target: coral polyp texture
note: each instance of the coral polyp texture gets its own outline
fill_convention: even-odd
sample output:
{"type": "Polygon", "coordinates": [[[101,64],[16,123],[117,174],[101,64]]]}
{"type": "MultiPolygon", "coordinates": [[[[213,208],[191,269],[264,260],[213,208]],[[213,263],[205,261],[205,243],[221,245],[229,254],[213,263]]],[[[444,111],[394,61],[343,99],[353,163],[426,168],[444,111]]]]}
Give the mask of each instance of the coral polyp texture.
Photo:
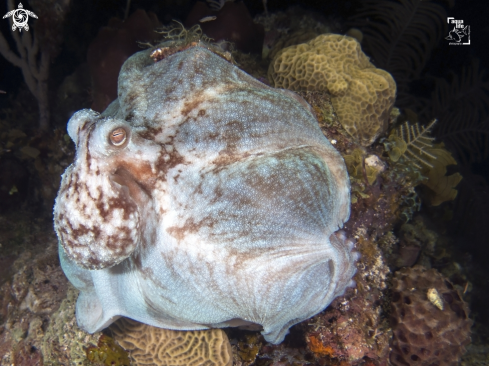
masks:
{"type": "Polygon", "coordinates": [[[308,42],[286,48],[277,53],[269,67],[268,76],[275,87],[298,91],[327,91],[331,96],[331,101],[340,122],[348,133],[364,146],[371,145],[379,135],[385,131],[389,120],[390,112],[395,100],[396,92],[396,85],[394,80],[388,72],[375,67],[361,49],[360,43],[354,38],[335,34],[322,34],[308,42]]]}
{"type": "Polygon", "coordinates": [[[225,332],[220,329],[193,331],[179,331],[157,328],[128,319],[122,318],[112,325],[110,329],[118,343],[127,351],[129,351],[137,366],[177,366],[181,365],[232,366],[232,354],[231,345],[225,332]]]}
{"type": "Polygon", "coordinates": [[[454,287],[444,276],[434,269],[427,269],[421,266],[416,266],[412,268],[405,268],[397,271],[393,280],[391,322],[393,330],[392,349],[390,356],[390,360],[393,365],[426,366],[434,365],[441,366],[452,366],[459,365],[460,358],[465,352],[465,346],[470,343],[470,329],[472,322],[468,316],[468,306],[454,287]]]}
{"type": "Polygon", "coordinates": [[[211,51],[199,41],[155,59],[151,59],[152,49],[137,53],[126,61],[119,76],[119,96],[102,115],[86,109],[75,113],[68,124],[68,133],[76,145],[76,159],[64,174],[54,209],[55,227],[58,235],[61,264],[67,277],[81,292],[77,304],[77,320],[81,328],[89,332],[101,330],[123,316],[157,327],[178,330],[196,330],[234,326],[250,326],[261,329],[266,341],[280,343],[291,326],[320,312],[350,285],[358,255],[353,249],[353,243],[338,231],[350,215],[350,185],[344,160],[322,133],[309,105],[299,96],[290,91],[271,88],[253,78],[211,51]]]}

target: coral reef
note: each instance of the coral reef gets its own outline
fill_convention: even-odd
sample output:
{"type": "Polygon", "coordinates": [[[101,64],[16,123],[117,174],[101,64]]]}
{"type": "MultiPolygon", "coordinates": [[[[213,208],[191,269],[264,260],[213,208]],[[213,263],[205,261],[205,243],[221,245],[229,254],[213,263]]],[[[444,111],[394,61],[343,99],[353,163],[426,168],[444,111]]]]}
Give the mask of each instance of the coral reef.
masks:
{"type": "Polygon", "coordinates": [[[375,155],[366,156],[365,152],[361,148],[354,149],[350,154],[344,155],[345,162],[347,166],[349,174],[351,181],[352,179],[359,180],[366,180],[370,186],[376,181],[378,175],[385,170],[385,164],[381,161],[379,157],[375,155]]]}
{"type": "MultiPolygon", "coordinates": [[[[390,271],[385,264],[381,253],[373,242],[363,242],[358,247],[362,250],[362,256],[358,264],[358,271],[355,277],[357,288],[348,290],[344,296],[337,299],[325,311],[308,321],[305,337],[309,348],[315,356],[316,364],[323,365],[333,361],[340,363],[345,362],[349,365],[356,365],[361,364],[367,360],[376,364],[385,364],[388,355],[390,334],[388,325],[383,316],[383,308],[385,300],[384,293],[387,287],[387,275],[390,271]]],[[[359,234],[358,238],[364,238],[363,234],[359,234]]]]}
{"type": "MultiPolygon", "coordinates": [[[[427,347],[437,347],[425,332],[415,334],[425,323],[448,340],[456,358],[468,347],[459,364],[463,366],[488,365],[488,353],[487,271],[475,269],[475,260],[487,258],[483,244],[488,236],[488,187],[481,177],[470,176],[461,163],[477,163],[488,157],[488,77],[477,62],[452,78],[410,83],[424,73],[429,55],[443,31],[445,12],[440,3],[418,0],[365,0],[359,8],[360,30],[351,29],[346,35],[356,38],[375,66],[389,71],[398,83],[396,105],[411,108],[418,113],[393,107],[384,120],[379,133],[388,125],[390,134],[378,143],[368,144],[347,132],[338,112],[337,96],[329,89],[296,91],[310,106],[294,93],[281,91],[290,100],[315,115],[324,136],[344,158],[350,181],[351,214],[343,229],[348,240],[342,243],[362,255],[356,262],[355,288],[349,288],[315,315],[293,326],[281,344],[272,344],[264,338],[257,326],[224,328],[232,348],[221,330],[216,331],[222,346],[211,363],[238,366],[385,366],[389,364],[423,366],[427,347]],[[437,269],[444,277],[442,282],[432,269],[421,275],[434,278],[435,285],[418,290],[402,276],[413,277],[420,267],[399,271],[391,281],[395,269],[416,265],[437,269]],[[472,346],[466,333],[463,346],[455,344],[457,333],[467,331],[470,320],[452,314],[468,314],[468,303],[476,323],[472,329],[472,346]],[[435,85],[431,100],[407,92],[412,85],[423,87],[424,95],[435,85]],[[434,320],[445,325],[446,332],[433,326],[434,320]],[[434,137],[443,138],[447,147],[434,143],[434,137]],[[434,126],[429,122],[435,117],[440,121],[434,126]],[[404,302],[407,295],[413,306],[404,302]]],[[[91,90],[86,50],[102,23],[124,10],[115,2],[84,2],[69,0],[55,7],[56,0],[28,0],[39,19],[30,21],[31,42],[26,31],[18,34],[26,52],[33,52],[36,41],[40,46],[31,69],[36,73],[48,53],[52,65],[48,81],[51,91],[58,90],[49,123],[62,128],[40,134],[31,126],[36,126],[38,103],[20,76],[4,85],[14,67],[2,58],[0,100],[6,107],[0,111],[0,304],[0,364],[17,366],[42,365],[102,366],[193,363],[184,357],[191,354],[199,365],[213,350],[196,347],[191,338],[201,331],[165,330],[127,321],[148,331],[140,336],[120,327],[126,319],[92,335],[78,327],[75,312],[77,298],[84,299],[62,274],[57,257],[57,242],[52,232],[52,203],[61,173],[73,160],[75,148],[64,127],[75,111],[89,106],[91,90]],[[190,348],[172,347],[173,359],[156,338],[159,333],[176,336],[190,348]],[[126,341],[127,352],[114,343],[113,335],[126,341]],[[69,5],[74,10],[64,28],[62,22],[69,5]],[[40,225],[48,215],[48,226],[40,225]],[[56,57],[64,40],[63,52],[56,57]],[[80,13],[86,22],[80,26],[80,13]]],[[[254,20],[266,30],[261,59],[259,54],[262,34],[256,32],[242,1],[207,0],[213,10],[193,19],[197,25],[187,30],[167,23],[172,19],[183,19],[196,1],[173,0],[152,3],[150,10],[158,13],[166,24],[159,35],[152,33],[154,17],[137,10],[138,28],[151,35],[129,40],[134,48],[124,56],[125,40],[138,32],[129,26],[134,20],[109,22],[115,35],[124,28],[126,33],[95,50],[111,68],[118,69],[127,56],[138,49],[136,41],[153,41],[161,37],[163,43],[151,47],[145,68],[152,69],[198,46],[220,57],[216,64],[228,61],[256,78],[252,83],[260,89],[267,80],[268,63],[290,47],[299,48],[324,33],[342,33],[348,28],[325,17],[330,3],[339,11],[349,2],[321,2],[305,11],[298,7],[256,16],[254,20]],[[240,38],[257,53],[245,54],[225,40],[240,38]],[[212,44],[204,33],[220,42],[212,44]]],[[[211,81],[202,98],[187,97],[200,103],[169,106],[175,121],[184,120],[184,133],[156,126],[139,135],[148,122],[162,117],[152,112],[152,99],[162,99],[159,90],[144,100],[150,108],[135,111],[115,104],[100,119],[94,118],[92,139],[86,142],[93,153],[103,143],[109,144],[115,174],[110,174],[109,186],[123,186],[121,205],[150,196],[152,181],[139,178],[157,172],[166,174],[183,162],[176,152],[190,137],[187,151],[199,152],[191,158],[197,161],[219,144],[202,146],[203,141],[225,131],[226,142],[215,163],[218,179],[229,179],[225,166],[243,144],[233,136],[244,134],[236,124],[213,126],[206,118],[234,121],[233,115],[216,110],[229,90],[211,81]],[[203,138],[191,138],[200,123],[210,127],[203,138]],[[96,135],[106,121],[117,124],[108,135],[96,135]],[[157,157],[156,171],[139,162],[157,157]],[[117,159],[117,148],[130,150],[126,159],[117,159]],[[150,145],[148,150],[134,148],[144,140],[150,145]],[[160,154],[153,148],[159,144],[166,150],[160,154]]],[[[149,309],[159,305],[154,288],[164,285],[143,261],[155,253],[142,254],[131,263],[141,267],[146,287],[119,291],[128,298],[143,292],[149,309]]],[[[165,92],[171,93],[188,83],[193,91],[201,79],[187,76],[216,70],[215,65],[202,64],[203,68],[185,69],[180,83],[166,83],[165,92]]],[[[207,222],[180,217],[173,235],[199,236],[207,222]]],[[[93,89],[94,107],[102,110],[116,94],[117,71],[113,71],[111,96],[93,89]],[[100,93],[101,107],[94,106],[100,93]]],[[[253,280],[260,294],[268,294],[267,280],[274,275],[268,271],[260,278],[252,267],[244,277],[253,280]]],[[[216,307],[225,307],[229,293],[244,291],[244,281],[226,289],[224,300],[212,300],[216,307]]],[[[143,212],[164,211],[167,201],[150,198],[143,212]]],[[[304,234],[321,216],[304,208],[309,215],[300,228],[304,234]]],[[[245,143],[253,143],[263,124],[258,119],[248,121],[254,127],[245,143]]],[[[296,214],[278,219],[285,231],[298,222],[296,214]]],[[[7,37],[8,20],[2,28],[12,54],[18,55],[16,39],[7,37]]],[[[267,144],[283,131],[278,123],[258,145],[267,144]]],[[[192,189],[183,184],[171,197],[191,196],[192,189]]],[[[197,194],[212,195],[211,183],[194,187],[197,194]]],[[[204,267],[189,265],[180,272],[201,274],[204,267]]],[[[438,47],[436,60],[456,66],[455,59],[440,57],[443,53],[438,47]]],[[[126,14],[146,4],[126,1],[126,14]]],[[[362,58],[357,42],[338,35],[356,47],[351,52],[362,58]]],[[[262,10],[260,4],[245,3],[251,13],[262,10]]],[[[90,274],[98,282],[104,270],[80,272],[90,274]]],[[[113,235],[123,235],[128,225],[114,229],[113,235]]],[[[249,306],[250,297],[245,294],[238,305],[249,306]]],[[[149,229],[151,220],[139,220],[138,225],[149,229]]],[[[223,211],[221,217],[230,217],[240,210],[223,211]]],[[[138,100],[150,85],[139,86],[138,100]]],[[[352,85],[353,75],[344,73],[343,78],[352,85]]],[[[238,89],[246,103],[247,87],[238,89]]],[[[173,302],[178,294],[172,290],[167,297],[173,302]]],[[[257,225],[250,224],[253,229],[268,221],[270,214],[257,225]]],[[[209,299],[205,286],[200,299],[209,299]]],[[[176,174],[170,178],[181,181],[185,176],[176,174]]],[[[442,66],[434,74],[447,75],[442,66]]],[[[285,131],[297,137],[303,131],[285,131]]],[[[157,181],[166,190],[168,180],[157,181]]],[[[97,206],[103,217],[107,207],[97,206]]],[[[174,263],[176,258],[167,256],[167,263],[174,263]]],[[[254,196],[248,201],[261,204],[254,196]]]]}
{"type": "MultiPolygon", "coordinates": [[[[310,350],[308,350],[302,343],[304,342],[296,342],[296,344],[288,345],[283,343],[279,345],[273,345],[268,343],[261,347],[260,351],[252,362],[246,360],[239,357],[235,358],[235,364],[241,366],[298,366],[314,364],[315,359],[310,350]]],[[[250,346],[253,348],[254,344],[250,346]]]]}
{"type": "Polygon", "coordinates": [[[429,270],[422,266],[402,269],[395,274],[392,287],[392,309],[390,317],[393,330],[392,349],[390,356],[390,360],[393,365],[411,366],[436,364],[441,366],[458,365],[460,358],[465,351],[465,346],[470,343],[470,329],[472,322],[468,317],[469,308],[450,282],[434,269],[429,270]]]}
{"type": "Polygon", "coordinates": [[[323,133],[328,139],[343,156],[350,174],[352,210],[349,221],[344,226],[352,236],[360,226],[376,232],[381,236],[392,229],[394,224],[400,220],[407,221],[411,218],[413,213],[419,209],[419,198],[414,188],[424,179],[419,172],[411,172],[412,168],[404,165],[390,164],[381,145],[376,144],[369,147],[361,147],[354,139],[350,138],[340,123],[338,117],[334,112],[330,97],[327,93],[313,92],[300,92],[300,94],[312,107],[323,133]]]}
{"type": "Polygon", "coordinates": [[[431,257],[435,255],[437,240],[438,242],[438,235],[433,231],[428,229],[422,217],[418,215],[409,222],[402,225],[399,232],[399,245],[398,252],[394,257],[393,263],[398,267],[410,267],[417,263],[420,255],[431,257]]]}
{"type": "Polygon", "coordinates": [[[102,333],[88,334],[84,332],[77,326],[75,314],[76,300],[78,296],[79,292],[72,286],[66,280],[68,288],[67,294],[59,306],[58,310],[51,315],[45,327],[39,347],[42,353],[45,366],[55,366],[60,364],[81,365],[86,366],[90,365],[85,348],[98,343],[102,333]]]}
{"type": "Polygon", "coordinates": [[[252,335],[246,334],[245,339],[238,342],[236,348],[235,346],[237,357],[241,362],[250,362],[250,363],[254,362],[263,344],[261,337],[256,335],[252,335]]]}
{"type": "Polygon", "coordinates": [[[386,130],[396,93],[396,85],[390,74],[373,66],[366,55],[362,51],[359,43],[355,38],[333,34],[326,34],[317,37],[307,43],[285,48],[278,53],[270,64],[268,75],[272,83],[276,87],[297,91],[326,91],[331,94],[331,101],[341,123],[347,132],[365,146],[371,145],[380,134],[386,130]]]}
{"type": "MultiPolygon", "coordinates": [[[[69,344],[65,341],[70,338],[70,332],[66,332],[69,323],[76,328],[74,316],[74,299],[78,294],[69,284],[61,270],[56,252],[55,238],[52,236],[44,239],[43,244],[47,246],[45,250],[40,251],[26,250],[11,266],[13,274],[0,288],[1,313],[0,340],[0,359],[2,364],[30,365],[39,364],[49,365],[58,364],[64,360],[76,360],[75,356],[71,359],[70,354],[79,351],[82,356],[79,360],[85,360],[85,355],[80,344],[69,344]],[[65,304],[71,300],[71,312],[67,316],[65,304]],[[57,323],[61,327],[52,333],[52,329],[57,323]],[[50,352],[61,342],[61,346],[56,351],[50,352]],[[58,320],[59,314],[65,314],[64,318],[58,320]]],[[[91,337],[78,330],[79,338],[86,339],[91,337]]]]}
{"type": "Polygon", "coordinates": [[[226,334],[220,329],[189,331],[179,331],[157,328],[125,318],[122,318],[110,326],[109,330],[120,345],[129,352],[136,365],[158,366],[197,365],[220,366],[232,366],[231,346],[226,334]]]}

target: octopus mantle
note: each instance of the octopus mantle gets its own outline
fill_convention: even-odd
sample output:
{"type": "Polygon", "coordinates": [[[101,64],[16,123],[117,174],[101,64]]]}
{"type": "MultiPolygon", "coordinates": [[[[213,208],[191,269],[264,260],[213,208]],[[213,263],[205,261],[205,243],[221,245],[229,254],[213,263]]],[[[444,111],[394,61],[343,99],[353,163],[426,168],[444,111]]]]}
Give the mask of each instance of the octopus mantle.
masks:
{"type": "Polygon", "coordinates": [[[304,100],[292,92],[268,87],[205,48],[196,46],[169,56],[155,63],[146,50],[127,59],[120,72],[118,97],[102,115],[88,109],[79,111],[69,120],[68,131],[77,148],[75,161],[64,173],[54,210],[62,268],[69,279],[80,291],[76,309],[79,326],[89,332],[97,332],[123,316],[157,327],[186,330],[233,326],[259,325],[267,342],[280,343],[291,326],[320,312],[352,282],[357,254],[352,251],[352,243],[336,232],[350,216],[350,187],[344,160],[323,135],[310,108],[304,100]]]}

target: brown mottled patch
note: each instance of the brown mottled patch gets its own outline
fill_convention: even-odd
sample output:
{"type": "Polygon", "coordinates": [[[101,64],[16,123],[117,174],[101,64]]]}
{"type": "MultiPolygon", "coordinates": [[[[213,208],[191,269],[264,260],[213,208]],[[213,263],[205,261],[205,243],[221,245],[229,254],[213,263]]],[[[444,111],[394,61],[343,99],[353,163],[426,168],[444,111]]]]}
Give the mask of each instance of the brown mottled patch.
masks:
{"type": "Polygon", "coordinates": [[[118,230],[124,234],[122,238],[118,236],[114,235],[108,236],[106,241],[104,243],[106,248],[110,249],[115,256],[124,256],[128,248],[132,247],[134,244],[130,234],[131,234],[131,230],[125,227],[120,227],[118,230]]]}
{"type": "Polygon", "coordinates": [[[182,69],[184,64],[184,60],[180,60],[178,64],[177,68],[180,72],[182,69]]]}
{"type": "Polygon", "coordinates": [[[134,110],[137,108],[132,108],[129,113],[127,113],[126,117],[125,115],[125,119],[127,122],[131,122],[134,118],[135,116],[134,114],[134,110]]]}
{"type": "Polygon", "coordinates": [[[246,132],[246,131],[242,122],[235,120],[230,120],[232,121],[228,121],[225,125],[228,129],[238,133],[238,134],[242,134],[246,132]]]}
{"type": "MultiPolygon", "coordinates": [[[[138,267],[139,272],[143,277],[144,278],[152,281],[156,286],[156,288],[160,289],[160,294],[163,293],[163,289],[170,293],[168,286],[163,282],[158,279],[158,276],[155,275],[153,270],[151,269],[153,268],[146,267],[142,267],[142,263],[136,266],[138,267]]],[[[165,298],[169,301],[174,302],[167,298],[165,298]]],[[[133,258],[135,257],[134,255],[133,258]]]]}
{"type": "MultiPolygon", "coordinates": [[[[98,259],[92,255],[90,257],[88,261],[91,266],[92,269],[96,269],[101,267],[102,265],[102,261],[98,259]]],[[[78,258],[78,261],[82,260],[81,259],[80,255],[78,258]]]]}
{"type": "MultiPolygon", "coordinates": [[[[138,95],[137,93],[133,91],[133,92],[126,93],[124,100],[123,99],[124,104],[131,105],[131,106],[134,105],[138,97],[138,95]]],[[[129,112],[125,119],[128,120],[129,115],[133,115],[133,114],[132,110],[135,108],[129,108],[125,110],[128,110],[132,112],[129,112]]],[[[122,96],[121,94],[117,97],[121,98],[122,96]]]]}
{"type": "Polygon", "coordinates": [[[167,233],[177,239],[177,241],[182,241],[184,238],[186,234],[186,230],[185,229],[186,228],[173,226],[166,229],[167,233]]]}
{"type": "MultiPolygon", "coordinates": [[[[314,181],[315,185],[310,185],[307,190],[303,190],[295,191],[295,196],[290,198],[305,204],[315,204],[311,200],[312,197],[320,197],[319,191],[331,185],[326,176],[320,166],[308,160],[308,156],[315,154],[312,151],[300,149],[295,149],[278,152],[272,156],[279,162],[290,161],[292,158],[295,162],[294,165],[298,164],[302,160],[301,166],[308,168],[302,172],[311,176],[308,180],[314,181]]],[[[280,164],[265,177],[262,174],[258,173],[258,169],[262,162],[258,159],[251,162],[247,173],[245,179],[247,185],[253,186],[260,196],[272,198],[277,196],[290,195],[287,186],[293,182],[286,183],[283,185],[276,184],[284,179],[284,165],[280,164]]],[[[253,202],[240,202],[239,205],[253,205],[253,202]]]]}
{"type": "Polygon", "coordinates": [[[167,231],[171,236],[175,237],[178,241],[182,241],[188,234],[194,234],[199,232],[203,227],[207,227],[212,228],[215,226],[216,220],[213,216],[208,216],[197,222],[192,218],[185,221],[184,225],[182,227],[178,227],[174,226],[167,229],[167,231]]]}
{"type": "Polygon", "coordinates": [[[227,154],[234,153],[237,149],[237,145],[242,139],[243,134],[246,132],[244,127],[242,123],[236,120],[233,120],[226,123],[225,126],[226,127],[222,135],[222,139],[226,142],[226,148],[222,152],[227,154]]]}
{"type": "Polygon", "coordinates": [[[79,145],[80,139],[80,132],[89,129],[93,129],[94,125],[95,127],[95,121],[91,119],[87,119],[82,123],[84,124],[80,124],[77,130],[77,132],[76,134],[78,138],[76,139],[78,140],[76,144],[79,145]]]}
{"type": "Polygon", "coordinates": [[[213,197],[211,201],[209,202],[212,204],[214,204],[222,200],[224,193],[221,187],[217,186],[216,186],[213,193],[213,197]]]}
{"type": "Polygon", "coordinates": [[[212,170],[212,172],[216,174],[225,169],[231,164],[241,160],[241,158],[242,157],[233,155],[225,154],[220,153],[217,158],[216,158],[210,163],[215,166],[212,170]]]}
{"type": "Polygon", "coordinates": [[[175,85],[176,84],[172,83],[165,89],[165,95],[170,95],[174,93],[176,89],[175,85]]]}
{"type": "Polygon", "coordinates": [[[164,174],[166,180],[166,176],[169,170],[174,167],[180,164],[184,164],[184,159],[175,149],[173,152],[169,153],[164,152],[160,154],[160,155],[156,163],[156,167],[157,171],[162,173],[164,174]],[[168,160],[165,159],[165,155],[169,156],[168,160]]]}
{"type": "Polygon", "coordinates": [[[182,116],[184,116],[186,117],[204,101],[203,98],[195,98],[193,99],[185,102],[184,106],[181,111],[182,116]]]}
{"type": "MultiPolygon", "coordinates": [[[[90,163],[92,159],[90,151],[90,148],[89,143],[91,139],[91,136],[95,127],[95,124],[92,124],[92,125],[88,132],[87,133],[87,137],[85,140],[85,146],[84,146],[86,150],[85,162],[87,171],[90,171],[90,163]]],[[[77,181],[79,180],[78,178],[77,181]]]]}
{"type": "MultiPolygon", "coordinates": [[[[91,213],[92,216],[86,219],[84,223],[78,222],[78,219],[62,214],[58,214],[57,220],[59,224],[57,226],[61,241],[65,249],[67,254],[77,262],[91,269],[102,268],[126,256],[128,251],[134,246],[131,236],[133,231],[126,227],[117,227],[118,231],[116,235],[107,235],[101,229],[100,224],[110,221],[109,217],[115,209],[121,209],[123,213],[123,219],[127,221],[131,213],[135,212],[137,208],[128,195],[122,190],[119,191],[119,196],[115,198],[110,198],[105,195],[101,187],[98,187],[98,195],[97,199],[92,197],[97,208],[96,212],[91,213]],[[111,259],[107,260],[100,259],[96,251],[96,248],[92,248],[91,244],[79,242],[82,236],[89,236],[93,238],[93,242],[103,246],[112,252],[111,259]],[[87,255],[80,254],[87,250],[91,253],[87,255]],[[121,239],[118,235],[123,234],[121,239]]],[[[67,196],[64,200],[70,200],[72,195],[79,197],[82,192],[89,192],[87,184],[79,181],[78,173],[74,172],[70,181],[78,188],[74,191],[67,191],[67,196]]],[[[79,206],[79,212],[84,213],[86,209],[86,204],[82,202],[79,206]]]]}
{"type": "MultiPolygon", "coordinates": [[[[204,62],[199,62],[198,58],[196,56],[196,59],[191,64],[192,67],[193,65],[192,75],[200,75],[204,74],[204,70],[203,68],[206,63],[204,62]]],[[[205,80],[203,80],[204,83],[207,81],[205,80]]],[[[205,84],[204,84],[204,88],[205,88],[205,84]]],[[[207,56],[206,54],[205,56],[207,56]]]]}
{"type": "Polygon", "coordinates": [[[154,141],[156,136],[161,133],[163,128],[161,127],[154,128],[152,127],[148,127],[144,130],[146,131],[140,132],[139,131],[138,136],[146,140],[149,140],[154,141]]]}
{"type": "MultiPolygon", "coordinates": [[[[216,174],[223,170],[227,169],[231,164],[244,161],[246,159],[252,154],[246,153],[238,155],[233,154],[229,151],[221,151],[219,154],[211,163],[214,166],[212,170],[213,173],[216,174]]],[[[256,155],[261,156],[262,154],[256,155]]]]}
{"type": "Polygon", "coordinates": [[[71,229],[69,233],[65,228],[59,230],[63,246],[67,254],[79,263],[83,263],[92,269],[102,268],[113,263],[117,259],[109,260],[102,260],[96,252],[94,248],[85,244],[80,244],[79,238],[88,234],[93,237],[93,241],[99,245],[102,245],[111,251],[113,257],[118,258],[126,255],[127,251],[133,244],[131,237],[131,230],[125,227],[118,227],[119,233],[122,231],[125,235],[121,238],[117,235],[107,236],[100,228],[97,224],[98,222],[91,226],[79,225],[78,229],[74,229],[70,221],[68,219],[63,226],[67,226],[71,229]],[[88,258],[81,255],[80,249],[89,250],[90,254],[88,258]]]}

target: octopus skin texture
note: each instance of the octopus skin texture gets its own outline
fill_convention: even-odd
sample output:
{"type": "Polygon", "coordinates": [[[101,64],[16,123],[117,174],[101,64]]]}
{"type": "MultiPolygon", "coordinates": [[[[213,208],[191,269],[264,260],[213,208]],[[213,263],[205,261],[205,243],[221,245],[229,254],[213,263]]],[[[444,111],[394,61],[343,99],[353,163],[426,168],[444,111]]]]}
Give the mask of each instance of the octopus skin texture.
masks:
{"type": "Polygon", "coordinates": [[[258,327],[268,342],[281,343],[291,326],[320,312],[351,285],[358,255],[339,229],[348,218],[350,211],[350,185],[344,160],[323,135],[308,104],[295,93],[272,88],[258,81],[203,46],[194,46],[155,62],[150,58],[150,50],[139,52],[125,61],[119,77],[118,98],[101,114],[85,109],[74,114],[68,124],[68,132],[77,147],[75,160],[64,173],[54,209],[54,219],[62,267],[69,280],[81,291],[77,301],[76,314],[79,327],[91,333],[103,329],[122,316],[157,327],[180,330],[192,330],[234,326],[258,327]]]}

